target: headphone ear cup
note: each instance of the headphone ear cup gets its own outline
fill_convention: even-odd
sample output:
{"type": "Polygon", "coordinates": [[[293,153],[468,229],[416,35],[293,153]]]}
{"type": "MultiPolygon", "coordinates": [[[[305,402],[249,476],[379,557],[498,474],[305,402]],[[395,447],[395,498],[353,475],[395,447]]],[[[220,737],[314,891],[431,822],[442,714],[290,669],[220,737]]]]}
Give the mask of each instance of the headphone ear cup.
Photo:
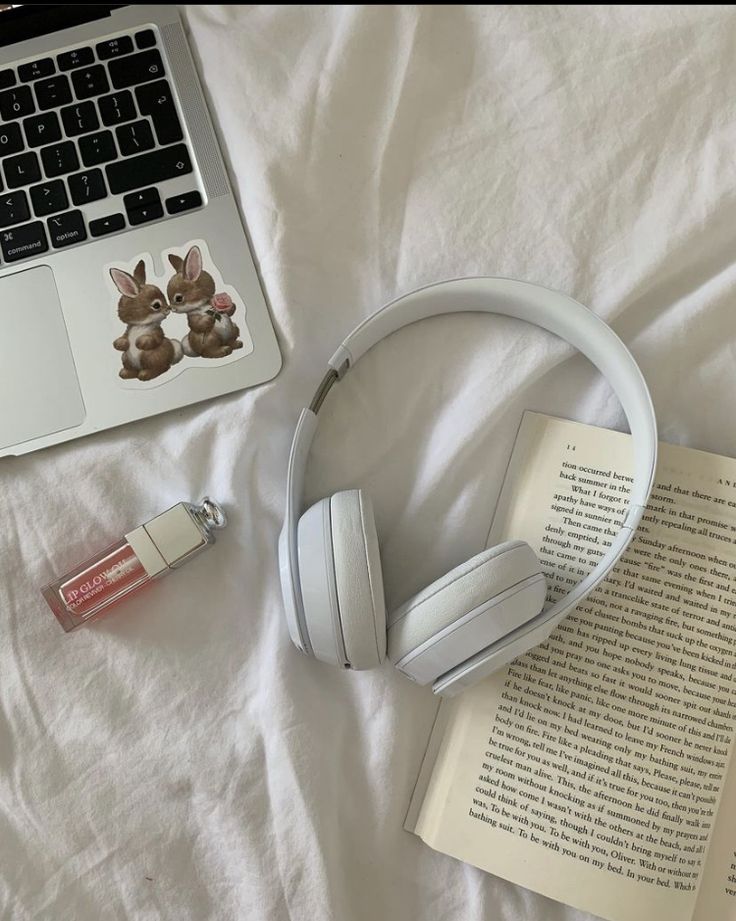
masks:
{"type": "Polygon", "coordinates": [[[321,500],[307,510],[299,519],[297,531],[299,570],[299,590],[301,595],[304,615],[304,622],[308,643],[314,657],[320,661],[343,667],[349,667],[344,646],[335,578],[330,509],[330,497],[321,500]]]}
{"type": "Polygon", "coordinates": [[[350,490],[322,499],[301,516],[297,530],[300,583],[306,626],[314,656],[321,661],[355,669],[367,669],[381,664],[386,656],[386,617],[379,549],[372,506],[369,499],[359,490],[350,490]]]}
{"type": "Polygon", "coordinates": [[[360,490],[349,490],[334,494],[331,499],[331,514],[336,586],[345,646],[350,667],[357,669],[368,669],[380,665],[384,660],[386,652],[386,615],[382,571],[373,508],[369,497],[360,490]]]}
{"type": "Polygon", "coordinates": [[[546,582],[537,556],[527,543],[515,540],[488,549],[452,570],[403,604],[389,618],[388,637],[389,659],[405,674],[422,684],[435,681],[438,677],[502,638],[540,613],[546,597],[546,582]]]}

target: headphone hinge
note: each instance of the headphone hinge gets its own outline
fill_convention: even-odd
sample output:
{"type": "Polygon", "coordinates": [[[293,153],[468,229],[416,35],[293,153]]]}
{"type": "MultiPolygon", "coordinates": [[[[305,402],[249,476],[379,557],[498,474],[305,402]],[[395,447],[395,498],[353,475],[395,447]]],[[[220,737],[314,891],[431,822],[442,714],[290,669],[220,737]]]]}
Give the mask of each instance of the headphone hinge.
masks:
{"type": "Polygon", "coordinates": [[[309,406],[310,411],[316,414],[319,410],[326,397],[334,383],[340,378],[336,370],[330,369],[326,374],[320,384],[309,406]]]}

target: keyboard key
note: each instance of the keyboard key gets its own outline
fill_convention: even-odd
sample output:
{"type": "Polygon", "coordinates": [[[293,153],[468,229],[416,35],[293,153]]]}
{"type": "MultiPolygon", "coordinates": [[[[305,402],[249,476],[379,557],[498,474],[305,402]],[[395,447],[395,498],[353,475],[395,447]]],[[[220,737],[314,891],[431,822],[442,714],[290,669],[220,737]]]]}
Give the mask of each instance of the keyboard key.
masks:
{"type": "Polygon", "coordinates": [[[63,53],[57,56],[57,64],[60,70],[65,71],[94,63],[94,54],[91,47],[83,47],[71,51],[63,53]]]}
{"type": "Polygon", "coordinates": [[[145,119],[117,127],[116,132],[119,147],[122,155],[127,156],[155,148],[155,143],[149,123],[145,119]]]}
{"type": "Polygon", "coordinates": [[[60,122],[55,112],[47,112],[39,115],[32,116],[24,120],[23,125],[24,130],[27,141],[29,147],[37,147],[43,144],[50,143],[60,140],[62,136],[60,122]]]}
{"type": "Polygon", "coordinates": [[[107,197],[107,190],[101,169],[93,169],[69,177],[68,182],[73,204],[79,206],[107,197]]]}
{"type": "Polygon", "coordinates": [[[99,63],[90,67],[87,67],[76,70],[72,73],[72,81],[77,99],[82,100],[108,92],[110,88],[104,66],[99,63]]]}
{"type": "Polygon", "coordinates": [[[135,33],[135,40],[137,48],[141,50],[153,47],[156,43],[156,37],[154,31],[151,29],[147,29],[135,33]]]}
{"type": "Polygon", "coordinates": [[[168,82],[163,80],[142,86],[136,89],[136,96],[141,114],[151,116],[159,144],[164,146],[182,140],[183,134],[181,126],[168,82]]]}
{"type": "Polygon", "coordinates": [[[12,262],[48,251],[48,244],[43,223],[38,221],[0,232],[0,247],[5,262],[12,262]]]}
{"type": "Polygon", "coordinates": [[[134,226],[163,217],[163,211],[159,193],[156,188],[147,188],[124,196],[123,201],[130,224],[134,226]]]}
{"type": "Polygon", "coordinates": [[[12,69],[5,69],[0,71],[0,89],[5,89],[14,85],[16,81],[15,74],[12,69]]]}
{"type": "Polygon", "coordinates": [[[84,166],[95,166],[102,163],[117,159],[117,152],[111,131],[105,130],[98,133],[85,136],[79,139],[79,148],[84,166]]]}
{"type": "Polygon", "coordinates": [[[157,183],[192,172],[193,167],[187,148],[183,143],[122,160],[107,166],[106,170],[110,189],[113,194],[123,193],[151,183],[157,183]]]}
{"type": "Polygon", "coordinates": [[[150,204],[138,209],[132,209],[127,212],[128,220],[133,227],[162,217],[164,212],[163,207],[160,202],[150,204]]]}
{"type": "Polygon", "coordinates": [[[72,137],[93,131],[99,128],[99,122],[94,103],[90,101],[76,104],[60,109],[66,135],[72,137]]]}
{"type": "Polygon", "coordinates": [[[24,83],[52,75],[55,71],[55,66],[52,58],[44,58],[29,63],[18,66],[18,75],[20,80],[24,83]]]}
{"type": "Polygon", "coordinates": [[[169,214],[176,214],[202,206],[202,198],[200,192],[196,190],[166,199],[166,209],[169,214]]]}
{"type": "Polygon", "coordinates": [[[75,146],[72,140],[42,148],[41,155],[46,176],[50,178],[74,171],[80,167],[75,146]]]}
{"type": "Polygon", "coordinates": [[[163,217],[163,212],[159,192],[155,187],[124,195],[123,201],[130,224],[134,226],[163,217]]]}
{"type": "Polygon", "coordinates": [[[0,125],[0,157],[20,152],[24,149],[24,143],[20,128],[17,123],[9,123],[4,125],[0,125]]]}
{"type": "Polygon", "coordinates": [[[87,235],[83,217],[81,211],[70,211],[47,219],[47,224],[52,245],[56,248],[62,248],[86,240],[87,235]]]}
{"type": "Polygon", "coordinates": [[[156,48],[131,55],[120,60],[112,60],[109,65],[110,79],[115,89],[122,89],[160,78],[164,75],[164,68],[160,53],[156,48]]]}
{"type": "Polygon", "coordinates": [[[153,187],[144,189],[125,195],[123,201],[126,210],[139,208],[145,205],[160,201],[160,195],[156,188],[153,187]]]}
{"type": "Polygon", "coordinates": [[[37,82],[34,87],[39,108],[42,110],[58,107],[66,104],[72,101],[72,95],[71,90],[67,76],[63,75],[58,75],[53,78],[37,82]]]}
{"type": "Polygon", "coordinates": [[[26,221],[30,218],[27,196],[22,190],[0,196],[0,227],[5,227],[26,221]]]}
{"type": "Polygon", "coordinates": [[[37,217],[43,217],[58,211],[68,209],[68,199],[63,180],[57,179],[33,187],[29,189],[34,212],[37,217]]]}
{"type": "Polygon", "coordinates": [[[134,50],[132,38],[129,36],[120,36],[122,37],[107,40],[101,43],[97,44],[96,49],[99,60],[107,60],[122,55],[128,54],[134,50]]]}
{"type": "Polygon", "coordinates": [[[31,90],[29,86],[21,86],[13,89],[0,92],[0,117],[4,121],[8,121],[28,115],[32,114],[36,111],[31,90]]]}
{"type": "Polygon", "coordinates": [[[102,121],[105,126],[109,126],[119,124],[136,118],[136,111],[132,95],[128,90],[117,93],[114,93],[108,96],[101,97],[98,101],[102,121]]]}
{"type": "Polygon", "coordinates": [[[27,152],[16,156],[7,158],[2,162],[7,186],[11,189],[37,182],[41,179],[41,172],[38,158],[35,152],[27,152]]]}
{"type": "Polygon", "coordinates": [[[89,221],[89,230],[92,237],[98,237],[124,229],[126,224],[124,215],[120,213],[116,213],[100,219],[89,221]]]}

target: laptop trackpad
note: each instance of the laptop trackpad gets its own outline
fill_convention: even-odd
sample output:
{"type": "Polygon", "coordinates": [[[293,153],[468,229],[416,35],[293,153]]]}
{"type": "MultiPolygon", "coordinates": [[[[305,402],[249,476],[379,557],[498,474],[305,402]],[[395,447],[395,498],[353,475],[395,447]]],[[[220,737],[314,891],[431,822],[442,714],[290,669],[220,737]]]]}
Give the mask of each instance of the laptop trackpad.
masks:
{"type": "Polygon", "coordinates": [[[46,266],[27,270],[0,279],[0,329],[2,333],[0,368],[0,449],[79,425],[85,420],[85,412],[70,346],[52,270],[46,266]]]}

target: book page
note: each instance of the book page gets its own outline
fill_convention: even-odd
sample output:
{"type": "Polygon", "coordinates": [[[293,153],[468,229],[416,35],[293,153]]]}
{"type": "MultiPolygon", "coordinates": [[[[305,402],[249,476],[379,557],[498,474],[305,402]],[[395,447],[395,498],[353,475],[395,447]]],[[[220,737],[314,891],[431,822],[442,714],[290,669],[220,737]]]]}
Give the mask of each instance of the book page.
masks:
{"type": "MultiPolygon", "coordinates": [[[[555,630],[547,642],[450,702],[433,770],[413,828],[429,845],[531,889],[613,921],[691,921],[736,727],[736,596],[731,589],[736,564],[736,461],[662,444],[656,484],[645,518],[629,550],[609,578],[555,630]]],[[[527,412],[516,441],[489,542],[522,537],[537,551],[548,579],[549,597],[555,600],[592,569],[625,516],[633,457],[630,436],[527,412]]]]}
{"type": "Polygon", "coordinates": [[[694,921],[736,921],[736,824],[733,819],[736,814],[736,759],[732,757],[731,764],[719,806],[716,822],[696,906],[694,921]]]}

